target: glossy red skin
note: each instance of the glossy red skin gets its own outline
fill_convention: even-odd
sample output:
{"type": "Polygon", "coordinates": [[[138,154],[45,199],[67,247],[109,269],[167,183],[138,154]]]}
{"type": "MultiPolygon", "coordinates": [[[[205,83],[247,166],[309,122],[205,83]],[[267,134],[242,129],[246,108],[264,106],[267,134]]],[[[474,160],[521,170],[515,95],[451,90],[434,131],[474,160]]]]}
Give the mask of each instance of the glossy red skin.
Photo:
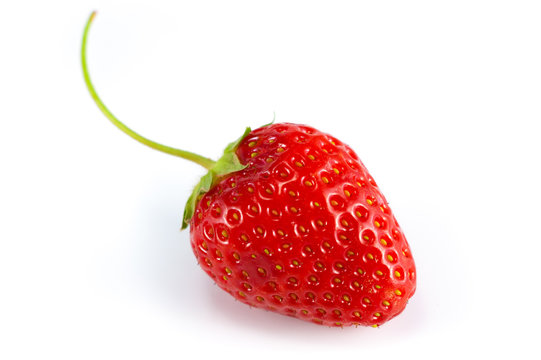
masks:
{"type": "Polygon", "coordinates": [[[365,167],[354,152],[335,138],[306,126],[290,124],[273,124],[253,131],[241,142],[236,152],[242,164],[248,164],[247,169],[228,175],[200,199],[190,224],[192,248],[201,266],[218,285],[239,300],[254,307],[266,309],[320,324],[332,326],[366,325],[379,326],[402,312],[416,288],[416,272],[409,246],[384,197],[365,167]]]}

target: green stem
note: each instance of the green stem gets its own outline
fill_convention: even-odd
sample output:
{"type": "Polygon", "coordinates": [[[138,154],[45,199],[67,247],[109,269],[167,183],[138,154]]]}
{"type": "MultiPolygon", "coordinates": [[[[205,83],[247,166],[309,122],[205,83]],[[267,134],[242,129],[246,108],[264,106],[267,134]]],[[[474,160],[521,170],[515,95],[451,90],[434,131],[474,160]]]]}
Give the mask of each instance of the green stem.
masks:
{"type": "Polygon", "coordinates": [[[88,34],[92,23],[96,15],[95,11],[91,13],[85,27],[82,42],[81,54],[82,68],[85,82],[89,92],[98,107],[102,112],[115,126],[128,135],[139,142],[156,150],[192,161],[208,169],[211,169],[215,163],[213,160],[194,153],[178,149],[163,145],[146,138],[132,130],[115,117],[109,109],[107,108],[98,95],[91,81],[87,65],[86,52],[88,34]]]}

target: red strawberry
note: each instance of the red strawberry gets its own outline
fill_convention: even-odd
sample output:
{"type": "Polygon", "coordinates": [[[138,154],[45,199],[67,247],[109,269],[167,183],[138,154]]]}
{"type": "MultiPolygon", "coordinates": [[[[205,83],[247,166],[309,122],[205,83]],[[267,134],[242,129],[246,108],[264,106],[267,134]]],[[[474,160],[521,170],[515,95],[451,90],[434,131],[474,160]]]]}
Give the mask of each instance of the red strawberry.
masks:
{"type": "Polygon", "coordinates": [[[236,151],[239,160],[246,168],[223,177],[199,200],[190,223],[191,241],[194,252],[204,270],[225,290],[243,303],[322,324],[340,326],[356,324],[380,325],[400,313],[415,290],[415,267],[408,244],[387,203],[376,184],[354,152],[335,138],[309,127],[290,124],[273,124],[255,130],[242,139],[236,151]]]}
{"type": "Polygon", "coordinates": [[[252,131],[248,129],[241,138],[227,147],[221,159],[216,162],[192,153],[163,146],[138,135],[115,118],[102,103],[91,84],[85,61],[86,38],[93,14],[87,25],[83,39],[83,69],[88,87],[99,107],[116,126],[137,140],[153,148],[197,162],[209,169],[190,197],[185,210],[183,228],[190,224],[191,244],[200,265],[217,284],[237,299],[249,305],[330,326],[366,325],[379,326],[402,312],[416,288],[415,265],[407,242],[382,193],[356,154],[347,146],[331,136],[307,126],[288,124],[271,124],[252,131]]]}

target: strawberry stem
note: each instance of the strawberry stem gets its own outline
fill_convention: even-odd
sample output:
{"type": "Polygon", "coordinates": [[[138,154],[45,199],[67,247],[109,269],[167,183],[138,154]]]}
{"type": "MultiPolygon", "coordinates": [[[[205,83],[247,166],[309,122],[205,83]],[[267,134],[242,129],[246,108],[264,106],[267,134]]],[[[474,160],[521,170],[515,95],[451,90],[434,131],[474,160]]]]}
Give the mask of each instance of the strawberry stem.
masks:
{"type": "Polygon", "coordinates": [[[118,128],[126,134],[141,143],[153,149],[185,159],[196,163],[210,170],[215,164],[213,160],[191,152],[178,149],[163,145],[146,138],[132,130],[115,117],[109,109],[105,105],[100,98],[97,93],[90,78],[87,64],[86,53],[87,40],[89,31],[92,23],[96,15],[96,11],[91,13],[91,14],[86,24],[83,35],[81,53],[82,68],[85,82],[89,92],[98,107],[107,118],[118,128]]]}

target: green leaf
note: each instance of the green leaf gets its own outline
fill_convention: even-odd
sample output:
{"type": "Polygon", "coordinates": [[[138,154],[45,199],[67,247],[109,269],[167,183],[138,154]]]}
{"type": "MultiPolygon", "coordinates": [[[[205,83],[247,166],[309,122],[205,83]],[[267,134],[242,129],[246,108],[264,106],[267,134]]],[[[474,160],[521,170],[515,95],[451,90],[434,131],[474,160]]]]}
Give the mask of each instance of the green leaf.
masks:
{"type": "Polygon", "coordinates": [[[251,128],[248,127],[242,136],[230,144],[226,147],[222,156],[210,169],[207,174],[203,176],[195,187],[192,193],[188,199],[184,210],[182,228],[183,229],[187,228],[193,215],[198,202],[203,194],[207,192],[224,176],[237,171],[243,170],[247,166],[242,164],[241,163],[235,153],[240,142],[251,132],[251,128]]]}

